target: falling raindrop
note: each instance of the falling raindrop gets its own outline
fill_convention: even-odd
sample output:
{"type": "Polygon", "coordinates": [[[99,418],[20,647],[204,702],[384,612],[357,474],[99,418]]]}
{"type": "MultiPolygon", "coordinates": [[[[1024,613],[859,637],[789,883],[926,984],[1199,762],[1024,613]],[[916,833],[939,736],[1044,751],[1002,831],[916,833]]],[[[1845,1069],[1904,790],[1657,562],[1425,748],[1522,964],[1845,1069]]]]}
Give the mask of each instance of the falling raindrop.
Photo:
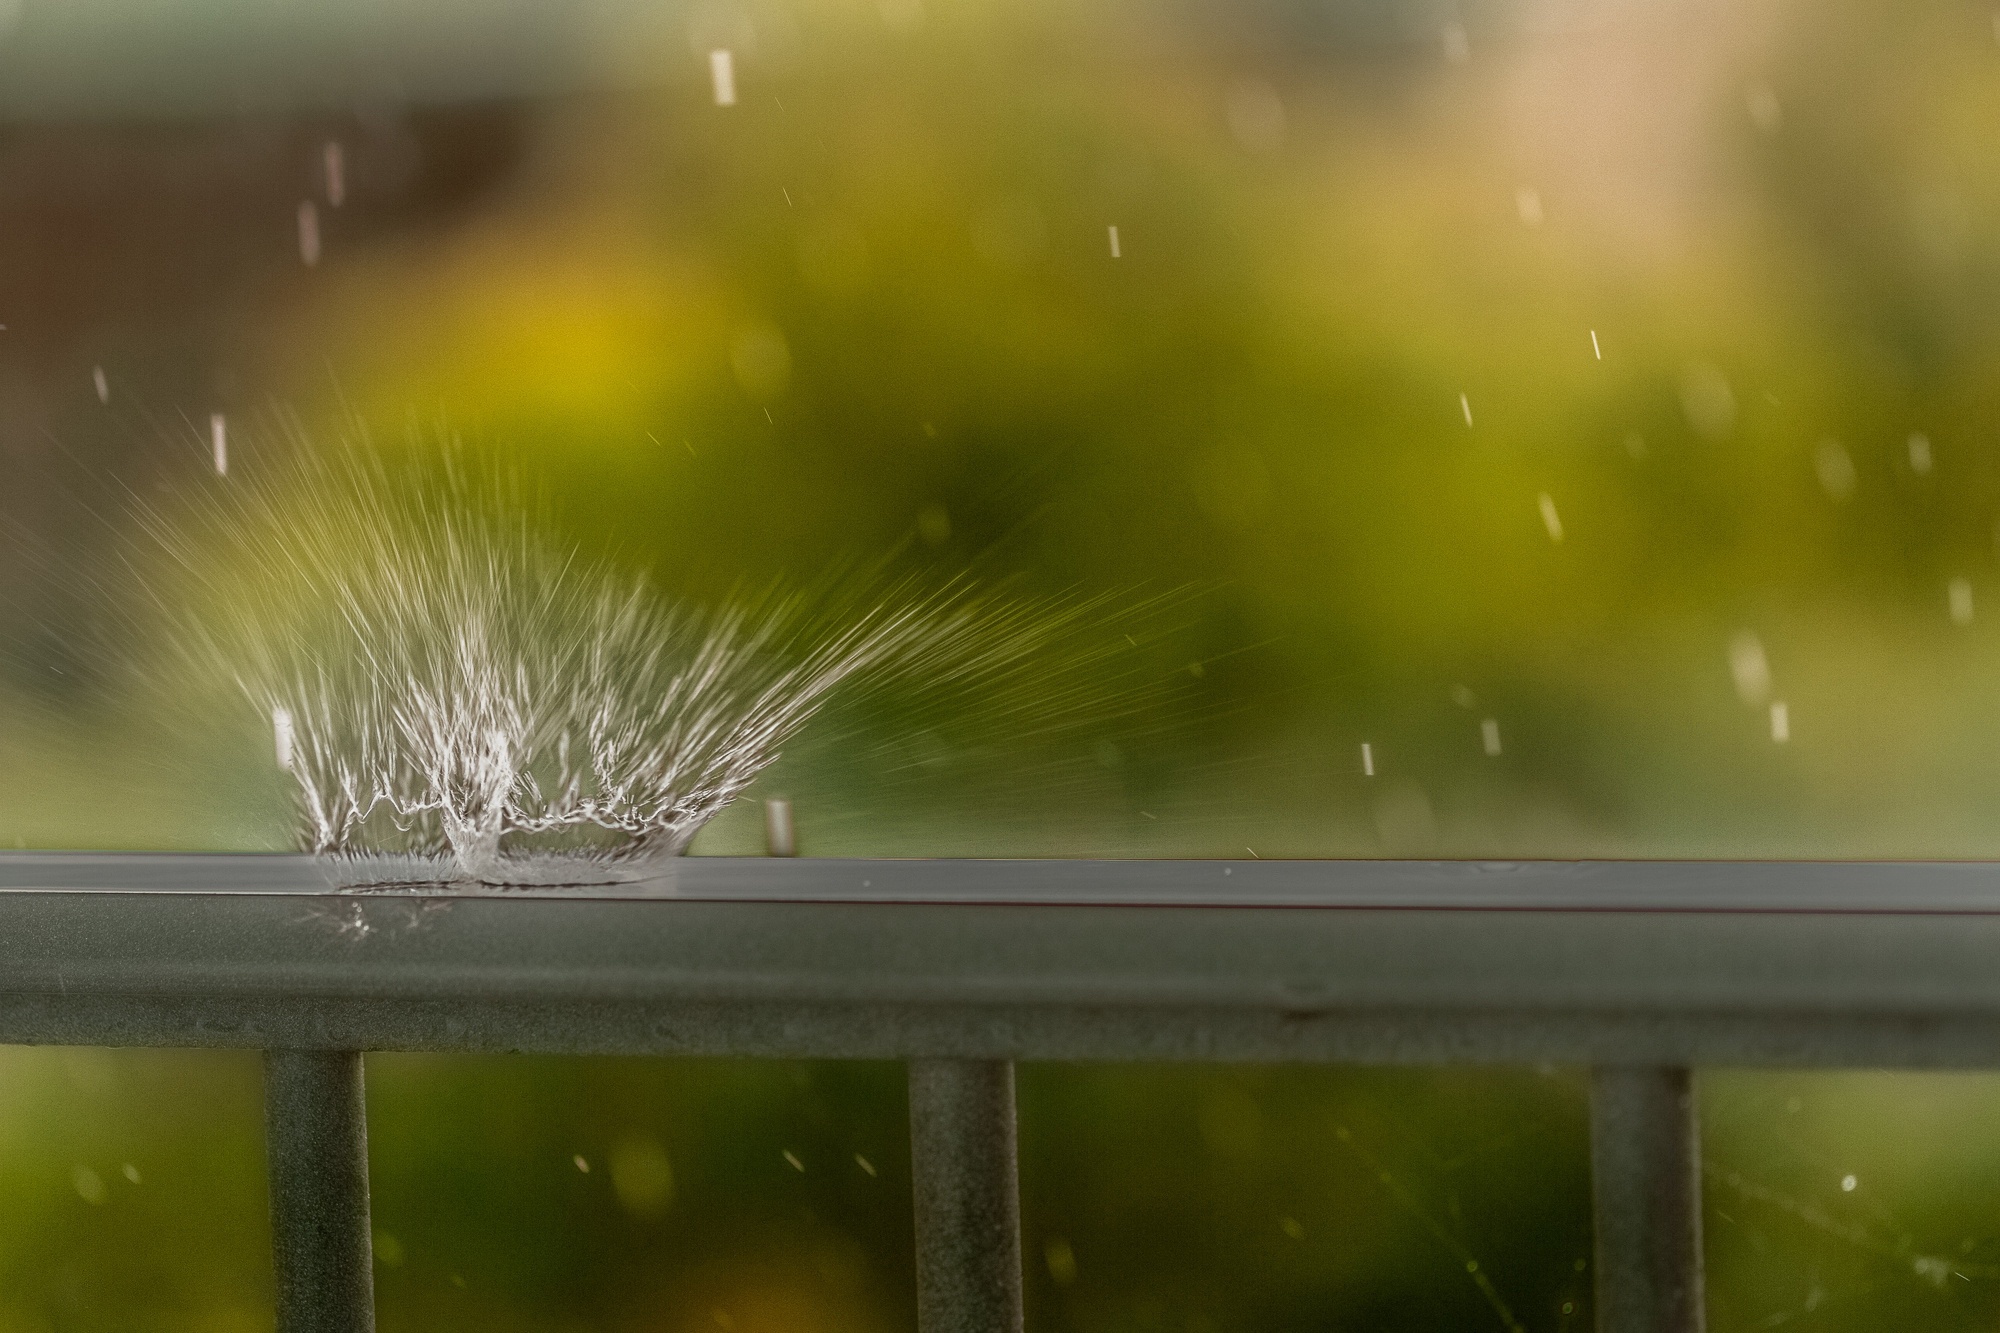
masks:
{"type": "Polygon", "coordinates": [[[1913,472],[1920,476],[1927,475],[1932,471],[1933,459],[1931,442],[1924,433],[1913,433],[1908,438],[1907,445],[1909,461],[1913,472]]]}
{"type": "Polygon", "coordinates": [[[1462,23],[1455,21],[1446,24],[1442,31],[1443,48],[1446,59],[1452,64],[1465,64],[1470,60],[1471,54],[1468,30],[1462,23]]]}
{"type": "Polygon", "coordinates": [[[1119,229],[1117,225],[1113,224],[1108,227],[1108,234],[1110,254],[1113,259],[1121,258],[1121,249],[1119,229]]]}
{"type": "Polygon", "coordinates": [[[297,212],[297,224],[300,255],[305,265],[309,267],[316,266],[320,258],[321,242],[317,206],[307,199],[299,204],[297,212]]]}
{"type": "Polygon", "coordinates": [[[805,1172],[805,1167],[801,1159],[788,1148],[782,1154],[784,1160],[795,1170],[801,1173],[805,1172]]]}
{"type": "Polygon", "coordinates": [[[766,853],[774,857],[793,857],[798,853],[791,800],[784,797],[772,797],[765,800],[766,832],[766,853]]]}
{"type": "Polygon", "coordinates": [[[1051,1237],[1045,1244],[1044,1251],[1047,1267],[1052,1280],[1059,1286],[1069,1286],[1075,1282],[1077,1275],[1077,1264],[1073,1248],[1069,1241],[1062,1237],[1051,1237]]]}
{"type": "Polygon", "coordinates": [[[1364,742],[1360,747],[1363,770],[1364,776],[1371,777],[1375,776],[1375,770],[1371,744],[1364,742]]]}
{"type": "Polygon", "coordinates": [[[1746,630],[1737,634],[1730,642],[1728,652],[1730,668],[1737,692],[1746,705],[1755,706],[1767,699],[1771,685],[1771,674],[1764,648],[1756,634],[1746,630]]]}
{"type": "Polygon", "coordinates": [[[1755,83],[1746,90],[1746,107],[1754,125],[1765,134],[1773,133],[1782,125],[1782,109],[1775,92],[1767,84],[1755,83]]]}
{"type": "Polygon", "coordinates": [[[1690,425],[1705,438],[1718,440],[1726,436],[1733,427],[1737,413],[1737,403],[1729,381],[1720,369],[1707,363],[1695,362],[1684,367],[1680,388],[1683,411],[1690,425]]]}
{"type": "Polygon", "coordinates": [[[1843,1192],[1854,1192],[1858,1186],[1857,1177],[1853,1174],[1847,1174],[1841,1179],[1840,1187],[1843,1192]]]}
{"type": "Polygon", "coordinates": [[[709,59],[714,102],[718,107],[728,107],[736,104],[736,94],[732,52],[727,49],[717,49],[710,52],[709,59]]]}
{"type": "Polygon", "coordinates": [[[1823,489],[1834,501],[1844,501],[1852,495],[1856,482],[1856,471],[1851,457],[1839,441],[1828,438],[1820,441],[1814,452],[1814,470],[1823,489]]]}
{"type": "Polygon", "coordinates": [[[1597,331],[1593,328],[1590,332],[1591,343],[1593,348],[1595,359],[1602,361],[1602,352],[1597,331]]]}
{"type": "Polygon", "coordinates": [[[590,1166],[588,1161],[582,1154],[576,1154],[572,1160],[577,1170],[581,1173],[588,1174],[590,1170],[590,1166]]]}
{"type": "Polygon", "coordinates": [[[1784,743],[1789,740],[1790,734],[1788,704],[1783,701],[1775,701],[1770,704],[1769,711],[1771,738],[1775,743],[1784,743]]]}
{"type": "Polygon", "coordinates": [[[1286,116],[1283,104],[1275,90],[1262,81],[1246,80],[1234,84],[1228,92],[1225,105],[1226,118],[1231,132],[1241,146],[1250,151],[1260,153],[1274,151],[1282,142],[1286,126],[1286,116]]]}
{"type": "Polygon", "coordinates": [[[1489,718],[1482,721],[1481,726],[1482,743],[1485,754],[1489,756],[1498,756],[1502,751],[1499,725],[1496,719],[1489,718]]]}
{"type": "Polygon", "coordinates": [[[1463,392],[1458,396],[1464,421],[1467,428],[1471,428],[1473,424],[1472,411],[1469,402],[1469,396],[1463,392]]]}
{"type": "Polygon", "coordinates": [[[1962,577],[1951,580],[1948,586],[1948,602],[1950,617],[1955,624],[1963,626],[1971,623],[1974,616],[1973,589],[1969,580],[1962,577]]]}
{"type": "Polygon", "coordinates": [[[326,199],[330,206],[338,208],[344,203],[346,188],[343,146],[337,141],[329,141],[323,146],[322,155],[326,199]]]}
{"type": "Polygon", "coordinates": [[[272,710],[273,731],[276,762],[281,769],[289,771],[293,768],[294,724],[291,712],[284,707],[277,707],[272,710]]]}
{"type": "Polygon", "coordinates": [[[108,404],[109,392],[109,386],[106,374],[102,366],[95,366],[93,370],[92,378],[97,397],[101,404],[108,404]]]}
{"type": "Polygon", "coordinates": [[[1553,499],[1547,492],[1538,495],[1538,505],[1545,528],[1552,543],[1559,544],[1563,541],[1564,535],[1563,525],[1553,499]]]}
{"type": "Polygon", "coordinates": [[[228,466],[228,451],[226,421],[224,413],[211,413],[210,422],[210,433],[214,468],[218,475],[226,475],[228,466]]]}

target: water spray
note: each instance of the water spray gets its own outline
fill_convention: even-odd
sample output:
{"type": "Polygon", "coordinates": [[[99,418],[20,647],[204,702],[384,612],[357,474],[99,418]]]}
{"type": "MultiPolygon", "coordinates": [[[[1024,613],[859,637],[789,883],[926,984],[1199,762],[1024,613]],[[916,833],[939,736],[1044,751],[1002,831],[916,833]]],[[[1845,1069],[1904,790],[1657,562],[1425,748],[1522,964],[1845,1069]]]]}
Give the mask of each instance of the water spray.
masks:
{"type": "MultiPolygon", "coordinates": [[[[181,659],[210,679],[226,679],[268,722],[277,765],[295,789],[300,841],[345,886],[565,886],[660,880],[702,827],[747,790],[836,692],[865,692],[887,681],[1021,699],[1067,697],[1032,678],[1056,638],[1100,617],[1103,601],[1042,602],[993,596],[959,580],[926,589],[908,581],[827,599],[774,590],[707,609],[670,601],[646,582],[542,540],[496,483],[394,477],[377,458],[358,454],[302,462],[276,485],[231,475],[198,522],[149,521],[191,583],[170,609],[181,659]]],[[[789,801],[766,804],[767,844],[779,856],[796,852],[789,801]]]]}

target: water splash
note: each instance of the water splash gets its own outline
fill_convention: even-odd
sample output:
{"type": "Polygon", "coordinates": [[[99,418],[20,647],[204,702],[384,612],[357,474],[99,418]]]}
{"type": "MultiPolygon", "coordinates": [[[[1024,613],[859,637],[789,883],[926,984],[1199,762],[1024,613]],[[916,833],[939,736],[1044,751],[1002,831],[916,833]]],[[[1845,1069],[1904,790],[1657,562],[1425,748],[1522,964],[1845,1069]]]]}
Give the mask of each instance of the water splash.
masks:
{"type": "Polygon", "coordinates": [[[207,676],[228,679],[273,727],[277,765],[295,787],[301,848],[326,859],[341,883],[580,884],[651,879],[765,770],[833,695],[896,680],[932,687],[986,686],[1016,703],[1029,689],[1018,670],[1054,639],[1095,616],[1103,602],[1003,600],[959,580],[928,591],[906,581],[827,613],[805,594],[764,593],[715,610],[676,605],[644,582],[539,540],[521,512],[459,476],[438,487],[394,482],[378,462],[304,463],[302,474],[274,487],[231,479],[200,523],[149,521],[193,586],[172,614],[182,659],[207,676]]]}

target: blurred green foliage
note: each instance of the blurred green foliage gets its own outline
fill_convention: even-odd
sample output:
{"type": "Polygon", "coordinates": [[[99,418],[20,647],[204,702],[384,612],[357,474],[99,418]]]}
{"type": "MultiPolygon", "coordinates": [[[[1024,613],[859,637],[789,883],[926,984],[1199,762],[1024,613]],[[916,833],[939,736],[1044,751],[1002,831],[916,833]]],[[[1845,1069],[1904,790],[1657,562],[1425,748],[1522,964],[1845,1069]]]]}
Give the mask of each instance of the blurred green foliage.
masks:
{"type": "MultiPolygon", "coordinates": [[[[269,92],[211,120],[12,122],[0,128],[0,426],[9,557],[0,570],[0,839],[29,846],[282,846],[289,816],[260,719],[128,688],[155,646],[94,624],[125,587],[124,501],[204,485],[206,414],[229,413],[236,466],[361,429],[392,451],[456,435],[544,499],[549,530],[697,600],[859,561],[1057,591],[1175,594],[1099,688],[1101,717],[1055,737],[886,708],[835,716],[782,770],[808,854],[1991,855],[1996,843],[2000,346],[2000,46],[1989,7],[1946,0],[1311,5],[1293,0],[747,0],[743,6],[606,7],[561,53],[569,83],[464,78],[289,107],[269,92]],[[738,104],[713,106],[705,53],[735,50],[738,104]],[[293,227],[301,197],[315,200],[324,257],[302,267],[293,227]],[[326,143],[344,145],[346,199],[326,197],[326,143]]],[[[1030,1068],[1021,1078],[1031,1322],[1040,1330],[1579,1329],[1589,1326],[1584,1103],[1569,1074],[1030,1068]]],[[[384,1329],[908,1329],[912,1313],[902,1087],[893,1067],[371,1057],[378,1267],[384,1329]]],[[[1991,1079],[1705,1075],[1713,1328],[1989,1328],[2000,1300],[1991,1079]]],[[[0,1062],[0,1330],[259,1328],[268,1318],[254,1061],[237,1055],[8,1052],[0,1062]]],[[[697,851],[755,852],[761,835],[748,807],[712,825],[697,851]]]]}

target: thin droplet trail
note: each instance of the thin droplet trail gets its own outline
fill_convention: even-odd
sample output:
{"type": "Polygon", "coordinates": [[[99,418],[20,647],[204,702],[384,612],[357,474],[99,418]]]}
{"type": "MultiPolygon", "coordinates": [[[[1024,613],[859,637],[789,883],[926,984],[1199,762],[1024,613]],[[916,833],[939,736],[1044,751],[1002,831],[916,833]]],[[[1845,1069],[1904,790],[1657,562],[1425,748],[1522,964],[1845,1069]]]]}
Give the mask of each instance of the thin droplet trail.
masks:
{"type": "Polygon", "coordinates": [[[1473,424],[1473,417],[1468,394],[1461,391],[1459,398],[1462,415],[1467,428],[1471,428],[1473,424]]]}
{"type": "Polygon", "coordinates": [[[1496,719],[1488,718],[1481,722],[1481,736],[1484,753],[1490,757],[1499,756],[1502,751],[1499,725],[1496,719]]]}
{"type": "Polygon", "coordinates": [[[1543,492],[1538,495],[1538,506],[1541,517],[1549,538],[1553,544],[1561,544],[1564,538],[1564,529],[1557,508],[1550,494],[1543,492]]]}
{"type": "Polygon", "coordinates": [[[1590,335],[1591,343],[1595,358],[1600,361],[1603,359],[1598,333],[1595,329],[1590,329],[1590,335]]]}
{"type": "Polygon", "coordinates": [[[1786,701],[1775,701],[1770,704],[1769,715],[1771,738],[1775,743],[1787,743],[1790,737],[1789,710],[1786,701]]]}
{"type": "Polygon", "coordinates": [[[106,373],[101,365],[93,367],[92,380],[95,391],[100,404],[108,404],[110,390],[106,373]]]}
{"type": "Polygon", "coordinates": [[[1121,250],[1120,235],[1118,226],[1114,224],[1108,226],[1108,236],[1110,255],[1113,259],[1121,258],[1121,250]]]}
{"type": "Polygon", "coordinates": [[[210,436],[214,469],[218,475],[226,475],[228,468],[228,448],[226,418],[222,412],[214,412],[210,418],[210,436]]]}
{"type": "Polygon", "coordinates": [[[1371,743],[1363,742],[1360,747],[1362,765],[1364,776],[1371,777],[1375,775],[1374,761],[1371,743]]]}
{"type": "Polygon", "coordinates": [[[292,770],[295,735],[293,716],[289,709],[277,707],[272,710],[275,758],[279,768],[288,771],[292,770]]]}

